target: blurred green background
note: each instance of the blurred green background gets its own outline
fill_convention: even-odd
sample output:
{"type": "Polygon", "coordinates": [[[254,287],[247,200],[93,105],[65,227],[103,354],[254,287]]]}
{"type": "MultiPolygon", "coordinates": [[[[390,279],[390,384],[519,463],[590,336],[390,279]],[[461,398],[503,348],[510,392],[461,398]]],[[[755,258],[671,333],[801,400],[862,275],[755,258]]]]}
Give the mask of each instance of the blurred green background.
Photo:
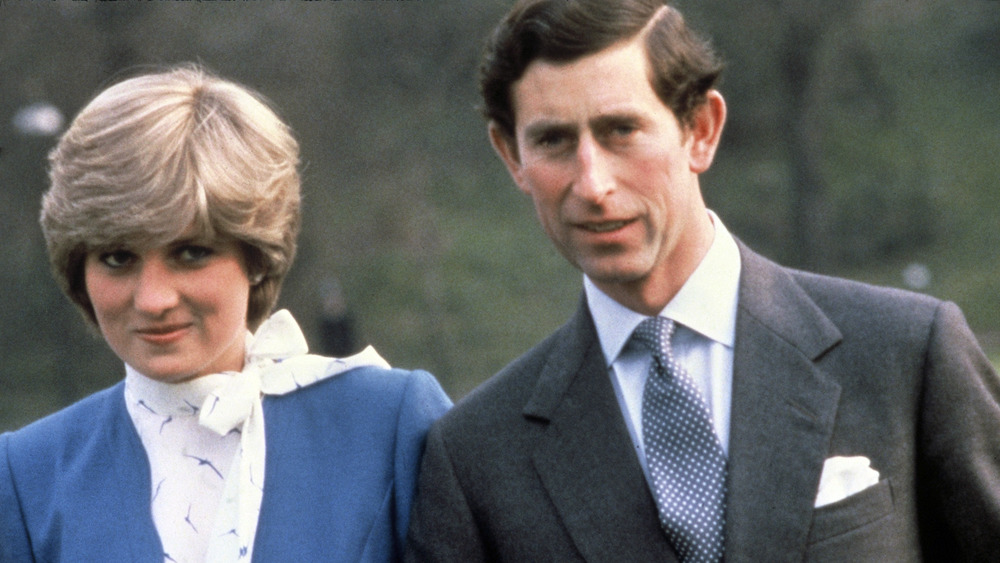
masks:
{"type": "MultiPolygon", "coordinates": [[[[293,310],[315,350],[329,350],[323,319],[346,311],[354,333],[350,348],[372,343],[395,366],[431,370],[456,400],[563,322],[579,300],[580,274],[564,263],[537,226],[532,206],[513,186],[488,144],[477,106],[476,74],[482,40],[509,5],[508,0],[266,0],[254,2],[0,0],[0,250],[0,430],[15,428],[122,378],[122,366],[51,282],[37,218],[40,197],[46,186],[45,157],[61,127],[102,87],[137,69],[195,60],[268,96],[295,130],[303,148],[305,208],[300,252],[279,304],[293,310]]],[[[728,64],[721,87],[731,114],[715,166],[702,180],[707,201],[738,236],[766,255],[790,265],[920,291],[958,302],[995,363],[1000,357],[1000,189],[1000,2],[993,0],[914,0],[772,1],[690,0],[678,4],[690,20],[711,37],[728,64]]]]}

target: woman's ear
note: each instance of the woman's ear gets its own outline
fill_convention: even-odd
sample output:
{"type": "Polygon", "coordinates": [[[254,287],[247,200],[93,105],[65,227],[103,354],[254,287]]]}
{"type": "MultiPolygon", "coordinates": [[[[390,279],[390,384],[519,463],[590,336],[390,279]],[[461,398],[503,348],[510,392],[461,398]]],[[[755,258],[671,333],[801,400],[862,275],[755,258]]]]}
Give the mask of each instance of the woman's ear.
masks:
{"type": "Polygon", "coordinates": [[[710,90],[706,95],[706,100],[695,111],[688,129],[689,141],[689,158],[691,171],[697,174],[707,171],[711,165],[720,142],[721,136],[727,113],[725,102],[721,94],[715,90],[710,90]]]}

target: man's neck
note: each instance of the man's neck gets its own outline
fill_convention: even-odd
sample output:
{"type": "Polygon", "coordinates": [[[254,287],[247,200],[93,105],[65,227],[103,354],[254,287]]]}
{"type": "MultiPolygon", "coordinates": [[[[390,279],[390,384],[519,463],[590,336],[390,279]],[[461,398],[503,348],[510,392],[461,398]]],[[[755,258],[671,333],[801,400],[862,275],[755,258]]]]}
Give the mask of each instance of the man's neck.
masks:
{"type": "Polygon", "coordinates": [[[692,231],[693,236],[679,242],[668,257],[661,259],[656,268],[648,275],[636,280],[606,282],[599,280],[592,280],[594,284],[610,297],[624,306],[643,315],[652,316],[657,315],[674,298],[701,263],[711,247],[715,236],[715,228],[710,215],[706,209],[704,222],[692,231]]]}

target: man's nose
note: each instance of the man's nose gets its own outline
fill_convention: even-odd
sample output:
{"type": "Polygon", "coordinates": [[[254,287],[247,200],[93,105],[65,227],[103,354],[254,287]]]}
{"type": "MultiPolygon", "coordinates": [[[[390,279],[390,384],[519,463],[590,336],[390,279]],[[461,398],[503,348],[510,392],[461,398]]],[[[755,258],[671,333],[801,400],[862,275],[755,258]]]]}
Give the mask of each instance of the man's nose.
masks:
{"type": "Polygon", "coordinates": [[[161,314],[177,305],[179,296],[171,270],[159,257],[148,257],[142,261],[138,275],[133,299],[136,309],[145,312],[156,315],[161,314]]]}
{"type": "Polygon", "coordinates": [[[610,193],[615,189],[613,176],[611,172],[612,164],[611,160],[612,156],[590,135],[581,136],[577,150],[577,158],[578,170],[574,190],[579,197],[594,203],[600,203],[610,193]]]}

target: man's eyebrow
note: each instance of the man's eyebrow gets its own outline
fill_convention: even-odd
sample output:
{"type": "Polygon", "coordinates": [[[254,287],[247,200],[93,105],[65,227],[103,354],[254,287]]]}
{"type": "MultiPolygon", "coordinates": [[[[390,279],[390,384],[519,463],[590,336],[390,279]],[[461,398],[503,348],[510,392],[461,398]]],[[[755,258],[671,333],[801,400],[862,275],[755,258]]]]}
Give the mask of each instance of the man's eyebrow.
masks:
{"type": "Polygon", "coordinates": [[[630,124],[638,124],[645,120],[641,115],[635,112],[624,111],[598,115],[591,119],[589,123],[590,127],[595,129],[627,123],[630,124]]]}
{"type": "Polygon", "coordinates": [[[549,120],[541,120],[533,123],[526,126],[524,132],[525,137],[529,139],[537,139],[549,134],[558,133],[572,133],[576,131],[577,127],[571,124],[549,120]]]}

